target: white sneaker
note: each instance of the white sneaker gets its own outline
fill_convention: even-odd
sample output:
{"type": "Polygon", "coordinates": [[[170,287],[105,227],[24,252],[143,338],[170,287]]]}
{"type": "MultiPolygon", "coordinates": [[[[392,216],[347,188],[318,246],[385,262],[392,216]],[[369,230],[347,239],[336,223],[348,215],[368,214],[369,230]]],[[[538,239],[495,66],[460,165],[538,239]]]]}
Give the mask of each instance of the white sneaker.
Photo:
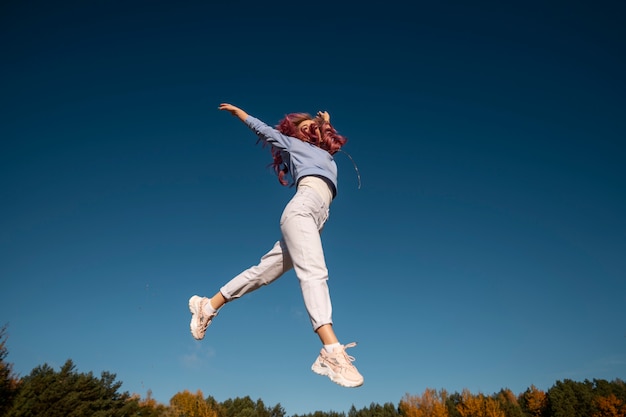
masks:
{"type": "Polygon", "coordinates": [[[189,300],[189,308],[192,315],[190,326],[191,333],[195,339],[200,340],[204,338],[207,328],[211,323],[213,318],[217,316],[217,312],[208,316],[204,311],[203,308],[209,301],[209,299],[205,297],[201,297],[194,295],[189,300]]]}
{"type": "Polygon", "coordinates": [[[357,387],[362,385],[364,381],[363,377],[352,363],[356,359],[346,354],[345,349],[356,346],[356,343],[351,343],[346,345],[342,345],[334,350],[332,353],[328,353],[323,347],[318,357],[311,367],[312,371],[320,375],[327,376],[334,382],[345,387],[357,387]]]}

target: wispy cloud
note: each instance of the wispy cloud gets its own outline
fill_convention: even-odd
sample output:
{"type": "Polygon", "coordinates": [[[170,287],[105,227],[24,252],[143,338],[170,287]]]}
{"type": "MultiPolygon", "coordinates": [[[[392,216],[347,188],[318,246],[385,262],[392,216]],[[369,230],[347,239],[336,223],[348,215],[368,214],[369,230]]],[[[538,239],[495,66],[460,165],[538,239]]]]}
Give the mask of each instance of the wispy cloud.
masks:
{"type": "Polygon", "coordinates": [[[195,369],[202,367],[208,364],[211,358],[216,357],[216,352],[211,346],[207,346],[199,343],[194,343],[194,345],[187,354],[181,355],[180,360],[181,364],[186,368],[195,369]]]}
{"type": "Polygon", "coordinates": [[[308,316],[305,310],[298,308],[292,307],[290,312],[292,317],[299,321],[304,321],[304,319],[308,319],[308,316]]]}

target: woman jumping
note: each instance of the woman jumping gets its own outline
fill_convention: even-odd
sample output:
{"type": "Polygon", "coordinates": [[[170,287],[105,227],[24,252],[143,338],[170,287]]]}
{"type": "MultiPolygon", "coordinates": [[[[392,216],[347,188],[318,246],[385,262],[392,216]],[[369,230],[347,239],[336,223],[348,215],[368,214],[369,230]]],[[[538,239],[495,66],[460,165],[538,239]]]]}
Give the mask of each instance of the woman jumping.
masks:
{"type": "Polygon", "coordinates": [[[260,141],[271,146],[274,168],[281,184],[288,185],[287,174],[297,187],[296,193],[284,209],[280,221],[282,237],[260,260],[258,264],[244,271],[225,284],[212,298],[192,296],[188,302],[192,316],[190,326],[193,337],[198,340],[203,339],[207,329],[223,305],[274,281],[293,268],[299,280],[305,305],[314,330],[324,346],[311,368],[316,373],[329,377],[333,382],[346,387],[357,387],[363,384],[363,377],[352,363],[354,358],[346,354],[346,348],[354,347],[355,342],[342,346],[334,332],[332,321],[332,306],[327,283],[328,271],[325,262],[320,233],[329,215],[329,207],[337,192],[337,168],[333,156],[346,142],[346,138],[338,134],[331,124],[328,112],[319,112],[313,117],[305,113],[293,113],[288,115],[274,128],[251,116],[243,110],[231,104],[223,103],[218,107],[237,117],[256,133],[260,141]]]}

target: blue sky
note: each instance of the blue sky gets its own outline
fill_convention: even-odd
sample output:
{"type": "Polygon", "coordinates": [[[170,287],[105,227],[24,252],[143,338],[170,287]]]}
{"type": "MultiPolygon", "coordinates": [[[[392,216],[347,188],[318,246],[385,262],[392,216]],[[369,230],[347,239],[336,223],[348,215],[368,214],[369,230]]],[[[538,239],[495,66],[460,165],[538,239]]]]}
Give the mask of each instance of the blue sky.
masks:
{"type": "Polygon", "coordinates": [[[145,395],[148,390],[164,404],[179,390],[201,390],[219,401],[248,395],[269,405],[281,404],[289,415],[398,402],[405,393],[419,394],[426,388],[492,393],[506,387],[519,394],[532,384],[546,390],[558,380],[626,378],[626,170],[624,6],[613,2],[507,5],[440,2],[357,4],[249,4],[242,2],[7,2],[0,5],[0,138],[0,274],[2,282],[0,322],[9,324],[8,359],[22,377],[44,362],[56,368],[72,358],[79,371],[114,372],[127,391],[145,395]],[[232,102],[271,125],[292,111],[329,111],[361,173],[361,189],[350,159],[339,153],[340,190],[323,234],[337,334],[343,343],[359,342],[351,352],[366,381],[360,389],[344,389],[309,371],[321,346],[308,321],[294,273],[226,307],[200,343],[189,335],[187,299],[194,294],[210,295],[235,274],[256,263],[278,237],[280,212],[295,190],[281,187],[267,167],[271,157],[244,125],[216,108],[220,102],[232,102]]]}

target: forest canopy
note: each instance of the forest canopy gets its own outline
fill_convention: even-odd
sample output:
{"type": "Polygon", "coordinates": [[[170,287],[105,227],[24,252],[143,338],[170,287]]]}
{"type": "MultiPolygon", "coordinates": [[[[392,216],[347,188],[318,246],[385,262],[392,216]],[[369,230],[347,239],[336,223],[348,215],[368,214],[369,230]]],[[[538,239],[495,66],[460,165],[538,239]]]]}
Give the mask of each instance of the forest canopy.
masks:
{"type": "MultiPolygon", "coordinates": [[[[184,390],[175,394],[166,405],[153,400],[150,390],[144,399],[138,395],[120,391],[123,382],[115,380],[117,375],[103,371],[99,377],[90,372],[79,372],[70,358],[58,371],[46,364],[35,367],[28,376],[21,377],[15,376],[11,364],[7,362],[6,327],[0,328],[0,417],[22,417],[39,416],[58,417],[89,416],[100,417],[133,416],[166,417],[287,417],[281,404],[267,405],[260,399],[254,400],[248,396],[218,402],[211,395],[205,396],[200,390],[194,393],[184,390]]],[[[353,405],[347,413],[331,411],[316,410],[304,415],[295,415],[291,417],[626,417],[626,383],[619,379],[611,381],[597,379],[579,382],[567,379],[557,382],[547,391],[543,391],[532,385],[520,394],[505,388],[494,394],[473,393],[466,389],[459,393],[429,388],[418,394],[407,393],[398,403],[373,404],[358,410],[353,405]]]]}

